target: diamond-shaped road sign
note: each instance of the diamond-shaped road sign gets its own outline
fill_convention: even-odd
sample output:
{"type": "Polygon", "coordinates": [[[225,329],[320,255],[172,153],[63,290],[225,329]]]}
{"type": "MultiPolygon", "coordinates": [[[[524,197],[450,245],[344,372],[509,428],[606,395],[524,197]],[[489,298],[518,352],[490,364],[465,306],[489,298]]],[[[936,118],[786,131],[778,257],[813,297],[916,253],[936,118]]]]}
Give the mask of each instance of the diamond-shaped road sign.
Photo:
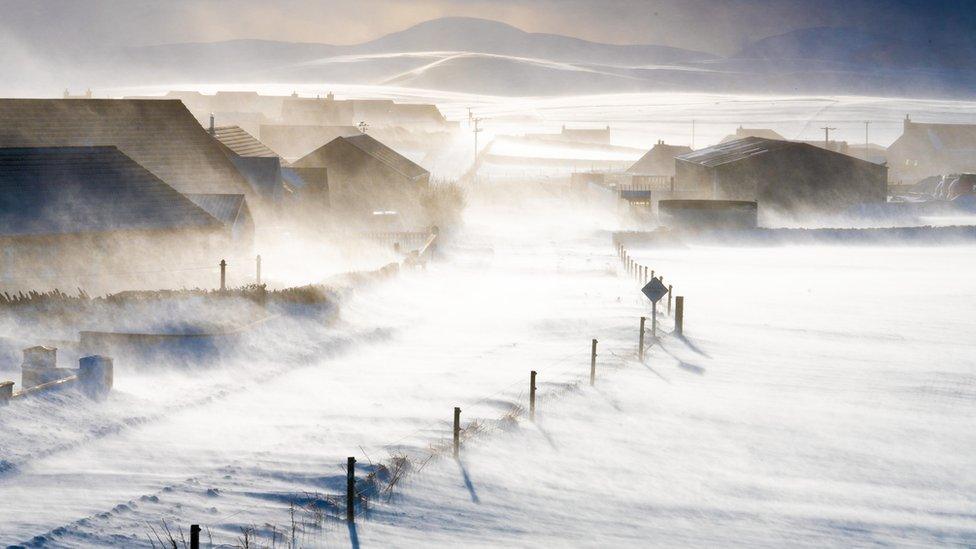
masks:
{"type": "Polygon", "coordinates": [[[659,278],[651,278],[653,279],[640,290],[646,296],[654,303],[658,301],[669,292],[668,291],[659,278]]]}

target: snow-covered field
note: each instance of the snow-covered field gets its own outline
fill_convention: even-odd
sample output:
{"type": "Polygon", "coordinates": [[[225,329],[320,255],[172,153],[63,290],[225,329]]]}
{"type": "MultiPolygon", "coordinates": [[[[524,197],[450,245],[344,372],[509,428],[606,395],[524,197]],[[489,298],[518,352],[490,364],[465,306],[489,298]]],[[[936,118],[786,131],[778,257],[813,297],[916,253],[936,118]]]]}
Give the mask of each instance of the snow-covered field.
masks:
{"type": "Polygon", "coordinates": [[[429,445],[449,441],[452,408],[461,406],[463,423],[497,420],[525,401],[530,369],[539,371],[539,419],[489,431],[466,442],[460,462],[440,457],[407,478],[389,501],[380,497],[354,529],[333,520],[297,531],[302,546],[828,546],[972,544],[976,542],[976,432],[976,344],[972,343],[970,313],[976,305],[975,246],[928,248],[807,247],[633,250],[687,298],[686,341],[667,336],[649,352],[644,365],[635,360],[638,317],[648,310],[633,281],[621,275],[608,233],[618,222],[612,213],[539,188],[517,195],[513,190],[473,195],[466,226],[439,263],[357,291],[343,303],[335,325],[311,319],[284,320],[253,336],[239,357],[199,370],[136,372],[131,365],[117,364],[116,390],[107,403],[94,404],[68,395],[19,403],[0,411],[0,543],[71,547],[148,545],[149,529],[204,524],[218,543],[238,544],[242,527],[254,526],[266,545],[272,528],[290,533],[292,503],[298,523],[315,521],[304,508],[343,494],[345,456],[357,456],[362,470],[398,451],[419,457],[429,445]],[[596,388],[587,385],[590,338],[600,340],[596,388]]]}

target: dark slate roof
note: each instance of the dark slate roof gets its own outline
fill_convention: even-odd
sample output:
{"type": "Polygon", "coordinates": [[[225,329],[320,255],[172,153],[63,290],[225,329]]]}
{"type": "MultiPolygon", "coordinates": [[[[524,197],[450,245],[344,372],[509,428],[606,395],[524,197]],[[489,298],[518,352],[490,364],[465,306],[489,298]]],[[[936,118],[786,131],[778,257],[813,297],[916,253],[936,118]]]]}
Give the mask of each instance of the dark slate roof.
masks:
{"type": "Polygon", "coordinates": [[[674,169],[674,158],[681,155],[687,154],[692,152],[691,148],[687,146],[670,145],[662,143],[658,143],[633,165],[627,169],[627,173],[640,174],[660,175],[673,173],[674,169]]]}
{"type": "Polygon", "coordinates": [[[809,146],[804,144],[756,137],[748,137],[746,138],[719,144],[676,157],[677,160],[699,164],[708,167],[712,167],[737,161],[787,147],[796,146],[809,146]]]}
{"type": "Polygon", "coordinates": [[[180,192],[215,193],[252,193],[249,185],[226,156],[221,147],[178,100],[46,99],[0,99],[0,147],[114,146],[180,192]]]}
{"type": "Polygon", "coordinates": [[[361,134],[353,137],[343,137],[337,138],[343,140],[408,178],[412,179],[428,175],[428,171],[367,134],[361,134]]]}
{"type": "Polygon", "coordinates": [[[277,154],[253,136],[238,126],[226,126],[222,127],[215,127],[213,135],[220,143],[236,155],[243,157],[277,157],[277,154]]]}
{"type": "Polygon", "coordinates": [[[11,236],[100,232],[119,230],[141,230],[195,228],[220,228],[220,222],[191,201],[114,147],[0,148],[0,234],[11,236]]]}
{"type": "Polygon", "coordinates": [[[184,195],[198,206],[223,223],[228,225],[232,225],[244,214],[246,214],[246,200],[244,194],[201,194],[192,193],[184,195]]]}

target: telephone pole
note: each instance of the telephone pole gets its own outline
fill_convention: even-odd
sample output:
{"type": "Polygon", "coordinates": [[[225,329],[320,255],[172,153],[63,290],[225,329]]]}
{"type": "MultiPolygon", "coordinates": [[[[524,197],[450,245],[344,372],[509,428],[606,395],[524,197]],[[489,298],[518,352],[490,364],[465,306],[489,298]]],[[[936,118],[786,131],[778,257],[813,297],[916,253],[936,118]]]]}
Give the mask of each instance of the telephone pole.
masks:
{"type": "MultiPolygon", "coordinates": [[[[478,134],[483,130],[479,126],[480,122],[484,119],[475,117],[471,117],[470,120],[473,125],[472,129],[474,136],[474,155],[473,174],[473,178],[477,180],[477,173],[478,165],[477,167],[479,149],[478,148],[478,134]]],[[[470,115],[470,108],[469,110],[469,117],[470,115]]]]}
{"type": "Polygon", "coordinates": [[[829,132],[833,130],[836,130],[837,128],[826,126],[828,127],[825,127],[819,128],[824,130],[825,132],[825,144],[824,148],[829,150],[829,132]]]}
{"type": "Polygon", "coordinates": [[[696,121],[693,119],[691,122],[691,149],[693,149],[694,151],[695,145],[695,139],[696,121]]]}
{"type": "Polygon", "coordinates": [[[869,159],[869,129],[870,121],[864,121],[865,129],[865,140],[864,159],[867,160],[869,159]]]}

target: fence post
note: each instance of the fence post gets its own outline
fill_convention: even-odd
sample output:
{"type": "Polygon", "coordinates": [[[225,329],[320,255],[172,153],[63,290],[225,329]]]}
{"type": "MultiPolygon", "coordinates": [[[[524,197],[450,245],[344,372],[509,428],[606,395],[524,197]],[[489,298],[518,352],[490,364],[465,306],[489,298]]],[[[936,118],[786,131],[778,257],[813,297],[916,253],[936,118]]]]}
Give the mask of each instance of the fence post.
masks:
{"type": "Polygon", "coordinates": [[[256,257],[256,284],[260,286],[261,284],[261,277],[262,259],[259,253],[256,257]]]}
{"type": "Polygon", "coordinates": [[[683,320],[684,298],[683,296],[677,296],[675,300],[675,312],[674,329],[675,333],[679,336],[683,336],[683,320]]]}
{"type": "Polygon", "coordinates": [[[656,309],[657,301],[652,302],[652,338],[657,339],[656,333],[657,319],[656,309]]]}
{"type": "Polygon", "coordinates": [[[0,383],[0,406],[4,406],[8,405],[10,400],[12,399],[14,382],[12,381],[5,381],[0,383]]]}
{"type": "Polygon", "coordinates": [[[530,376],[530,395],[529,404],[530,420],[534,421],[535,417],[536,386],[537,371],[531,371],[530,376]]]}
{"type": "Polygon", "coordinates": [[[638,351],[639,360],[643,361],[644,353],[644,343],[645,327],[646,317],[642,316],[640,318],[639,347],[639,353],[638,351]]]}
{"type": "Polygon", "coordinates": [[[201,529],[199,525],[194,524],[190,526],[190,549],[200,549],[200,533],[201,529]]]}
{"type": "Polygon", "coordinates": [[[591,350],[591,362],[590,381],[590,385],[593,386],[595,382],[597,347],[598,339],[592,339],[591,350]]]}
{"type": "Polygon", "coordinates": [[[223,258],[219,263],[220,269],[220,290],[225,292],[226,288],[226,269],[227,263],[223,258]]]}
{"type": "Polygon", "coordinates": [[[347,506],[347,521],[351,523],[355,522],[355,465],[356,461],[355,457],[347,457],[347,496],[346,500],[347,506]]]}
{"type": "Polygon", "coordinates": [[[672,287],[669,283],[668,288],[668,315],[670,316],[672,312],[672,287]]]}
{"type": "Polygon", "coordinates": [[[453,436],[453,454],[456,459],[459,455],[460,435],[460,419],[461,409],[455,406],[454,411],[453,436]]]}

